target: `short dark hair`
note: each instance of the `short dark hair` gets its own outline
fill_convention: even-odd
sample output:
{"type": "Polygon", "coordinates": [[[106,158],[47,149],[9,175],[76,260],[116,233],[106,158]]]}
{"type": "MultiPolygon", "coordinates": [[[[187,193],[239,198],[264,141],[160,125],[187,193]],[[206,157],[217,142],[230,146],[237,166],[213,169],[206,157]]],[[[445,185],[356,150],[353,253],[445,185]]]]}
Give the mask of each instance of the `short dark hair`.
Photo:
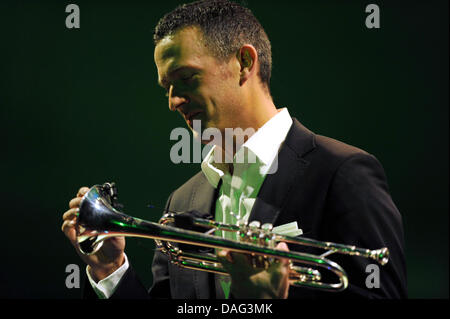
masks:
{"type": "Polygon", "coordinates": [[[226,0],[203,0],[181,5],[176,8],[162,17],[155,28],[154,35],[154,42],[156,46],[164,37],[172,35],[177,31],[185,27],[194,26],[199,27],[202,32],[205,39],[205,44],[215,57],[221,60],[225,60],[231,57],[243,44],[251,44],[257,49],[260,66],[259,76],[263,84],[269,89],[272,65],[271,46],[270,42],[266,33],[261,25],[250,10],[236,3],[226,0]]]}

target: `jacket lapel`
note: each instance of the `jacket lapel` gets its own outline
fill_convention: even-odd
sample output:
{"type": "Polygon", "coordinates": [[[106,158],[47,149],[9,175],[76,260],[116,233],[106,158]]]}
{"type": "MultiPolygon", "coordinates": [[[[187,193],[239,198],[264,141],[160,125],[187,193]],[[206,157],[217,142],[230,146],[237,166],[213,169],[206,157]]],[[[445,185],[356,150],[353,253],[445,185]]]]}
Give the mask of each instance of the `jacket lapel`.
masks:
{"type": "MultiPolygon", "coordinates": [[[[179,189],[174,195],[171,202],[171,210],[182,212],[191,211],[196,211],[196,217],[203,218],[207,218],[214,216],[213,211],[218,193],[216,189],[211,186],[201,171],[190,181],[179,189]]],[[[171,281],[172,297],[179,299],[188,299],[192,298],[199,299],[205,299],[210,298],[214,295],[213,280],[213,275],[205,272],[202,272],[171,265],[170,270],[171,281]]]]}
{"type": "MultiPolygon", "coordinates": [[[[220,183],[217,188],[213,188],[203,175],[202,183],[196,188],[194,190],[191,197],[191,201],[189,206],[189,210],[195,210],[198,215],[197,217],[207,219],[215,217],[215,203],[218,195],[218,191],[220,188],[220,183]]],[[[207,273],[198,271],[193,271],[193,284],[197,298],[202,299],[210,299],[214,296],[217,296],[222,290],[218,291],[215,283],[215,275],[211,273],[207,273]]]]}
{"type": "Polygon", "coordinates": [[[189,206],[189,210],[194,210],[198,212],[199,218],[203,218],[214,217],[215,208],[215,204],[220,186],[220,183],[217,188],[213,188],[204,176],[201,182],[197,187],[195,187],[191,195],[189,206]]]}
{"type": "Polygon", "coordinates": [[[277,169],[275,173],[267,175],[262,185],[257,198],[250,214],[249,221],[258,220],[261,224],[268,223],[275,225],[278,217],[283,210],[291,193],[292,188],[296,186],[295,181],[297,181],[307,168],[309,163],[302,158],[306,154],[315,149],[314,134],[293,118],[293,123],[284,143],[280,150],[278,157],[277,169]]]}

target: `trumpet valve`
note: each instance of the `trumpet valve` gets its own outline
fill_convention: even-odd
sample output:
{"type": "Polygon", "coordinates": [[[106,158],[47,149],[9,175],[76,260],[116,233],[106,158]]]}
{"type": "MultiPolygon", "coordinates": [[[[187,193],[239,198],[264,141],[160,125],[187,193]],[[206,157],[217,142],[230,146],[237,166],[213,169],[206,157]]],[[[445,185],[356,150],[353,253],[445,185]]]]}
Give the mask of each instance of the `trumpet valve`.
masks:
{"type": "Polygon", "coordinates": [[[238,234],[239,241],[256,244],[266,247],[271,248],[275,248],[275,234],[271,232],[273,225],[268,223],[261,225],[260,221],[253,221],[249,224],[241,225],[238,234]]]}
{"type": "Polygon", "coordinates": [[[259,223],[261,222],[254,220],[256,221],[252,221],[249,225],[249,228],[254,229],[259,229],[261,224],[259,223]]]}
{"type": "Polygon", "coordinates": [[[269,223],[266,223],[262,225],[261,228],[264,232],[271,232],[273,228],[273,224],[269,223]]]}

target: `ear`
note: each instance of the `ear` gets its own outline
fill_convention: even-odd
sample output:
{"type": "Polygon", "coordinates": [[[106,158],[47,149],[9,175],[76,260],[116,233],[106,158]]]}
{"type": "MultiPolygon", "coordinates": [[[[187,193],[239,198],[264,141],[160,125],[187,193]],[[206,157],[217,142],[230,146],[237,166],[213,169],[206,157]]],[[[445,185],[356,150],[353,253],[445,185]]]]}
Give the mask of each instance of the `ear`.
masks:
{"type": "Polygon", "coordinates": [[[257,67],[256,67],[258,60],[258,55],[256,50],[251,44],[246,44],[239,49],[237,53],[237,58],[239,62],[240,66],[240,85],[244,84],[247,80],[257,73],[257,67]]]}

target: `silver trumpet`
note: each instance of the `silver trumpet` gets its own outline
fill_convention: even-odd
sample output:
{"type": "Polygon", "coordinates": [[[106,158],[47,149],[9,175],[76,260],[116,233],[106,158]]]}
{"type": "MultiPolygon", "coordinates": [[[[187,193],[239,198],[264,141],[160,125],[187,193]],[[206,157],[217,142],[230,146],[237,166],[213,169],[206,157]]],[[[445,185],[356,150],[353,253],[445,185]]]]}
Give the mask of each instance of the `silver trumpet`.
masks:
{"type": "Polygon", "coordinates": [[[77,220],[77,238],[78,246],[81,252],[88,255],[96,253],[101,247],[105,239],[117,236],[149,238],[155,240],[158,249],[169,257],[170,262],[185,268],[228,275],[216,257],[215,250],[225,249],[235,252],[249,254],[255,266],[267,268],[272,262],[277,262],[281,259],[288,259],[290,268],[289,279],[291,285],[296,286],[315,288],[328,291],[341,291],[347,288],[348,284],[347,274],[341,266],[325,257],[335,253],[356,256],[360,256],[376,260],[379,264],[384,265],[388,262],[389,252],[387,248],[372,250],[360,248],[353,246],[319,241],[303,237],[283,236],[272,232],[272,224],[261,225],[255,221],[249,224],[243,223],[236,225],[225,224],[213,220],[198,218],[190,213],[178,213],[170,212],[165,214],[158,223],[151,222],[129,216],[121,212],[121,207],[117,202],[117,190],[114,183],[106,183],[102,185],[95,185],[86,193],[82,199],[77,220]],[[325,250],[324,254],[316,255],[294,251],[285,251],[274,248],[280,242],[318,248],[325,250]],[[322,282],[319,269],[330,271],[337,276],[336,282],[322,282]],[[238,240],[232,240],[212,235],[216,231],[236,232],[238,240]],[[200,248],[204,250],[199,252],[200,248]]]}

